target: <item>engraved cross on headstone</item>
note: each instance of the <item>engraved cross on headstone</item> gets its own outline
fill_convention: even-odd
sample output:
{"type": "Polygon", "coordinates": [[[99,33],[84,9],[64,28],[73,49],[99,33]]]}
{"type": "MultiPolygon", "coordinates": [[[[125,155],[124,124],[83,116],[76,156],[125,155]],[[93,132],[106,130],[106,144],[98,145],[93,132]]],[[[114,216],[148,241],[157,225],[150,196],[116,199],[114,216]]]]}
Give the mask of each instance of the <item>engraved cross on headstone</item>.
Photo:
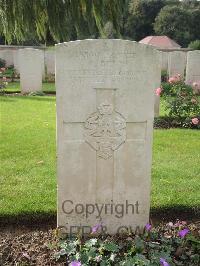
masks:
{"type": "Polygon", "coordinates": [[[119,113],[115,109],[115,93],[116,89],[96,89],[96,95],[97,111],[89,115],[85,123],[85,140],[93,149],[97,151],[97,156],[106,159],[112,157],[114,150],[118,149],[120,145],[124,143],[126,138],[126,122],[124,117],[119,113]]]}
{"type": "Polygon", "coordinates": [[[114,153],[126,142],[131,143],[129,142],[135,141],[144,142],[146,127],[146,121],[139,122],[135,123],[127,122],[123,114],[118,112],[115,101],[115,95],[118,88],[95,88],[96,92],[96,111],[88,115],[85,122],[64,122],[67,130],[69,126],[71,131],[73,131],[75,136],[72,141],[68,136],[71,134],[67,134],[66,142],[84,142],[92,148],[96,153],[96,202],[103,202],[107,199],[113,199],[113,191],[115,170],[114,167],[114,153]],[[138,138],[133,129],[135,124],[137,132],[137,125],[144,128],[144,133],[138,138]]]}

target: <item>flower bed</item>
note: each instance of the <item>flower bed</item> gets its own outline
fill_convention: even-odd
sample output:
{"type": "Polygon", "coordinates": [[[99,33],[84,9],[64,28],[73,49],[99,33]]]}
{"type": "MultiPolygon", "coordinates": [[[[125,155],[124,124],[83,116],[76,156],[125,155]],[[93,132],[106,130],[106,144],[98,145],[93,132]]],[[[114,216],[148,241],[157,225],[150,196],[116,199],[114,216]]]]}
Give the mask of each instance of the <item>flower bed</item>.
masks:
{"type": "Polygon", "coordinates": [[[200,264],[200,243],[199,239],[200,229],[200,223],[192,223],[188,224],[184,221],[177,221],[174,223],[171,222],[154,227],[150,224],[147,224],[143,233],[118,235],[112,236],[101,234],[101,225],[94,225],[92,234],[86,238],[80,236],[76,238],[66,239],[58,239],[58,230],[47,230],[23,231],[23,229],[16,233],[5,231],[0,233],[0,265],[68,265],[72,266],[89,265],[97,265],[101,266],[116,265],[132,266],[130,265],[169,266],[179,265],[196,266],[200,264]]]}
{"type": "Polygon", "coordinates": [[[165,108],[168,113],[168,117],[162,117],[156,118],[154,123],[155,127],[162,127],[166,128],[175,127],[191,128],[198,129],[200,128],[200,104],[198,94],[199,90],[199,86],[198,82],[194,82],[192,86],[185,83],[180,75],[178,75],[169,78],[168,82],[163,82],[161,87],[156,89],[156,95],[161,96],[164,100],[166,105],[165,108]]]}

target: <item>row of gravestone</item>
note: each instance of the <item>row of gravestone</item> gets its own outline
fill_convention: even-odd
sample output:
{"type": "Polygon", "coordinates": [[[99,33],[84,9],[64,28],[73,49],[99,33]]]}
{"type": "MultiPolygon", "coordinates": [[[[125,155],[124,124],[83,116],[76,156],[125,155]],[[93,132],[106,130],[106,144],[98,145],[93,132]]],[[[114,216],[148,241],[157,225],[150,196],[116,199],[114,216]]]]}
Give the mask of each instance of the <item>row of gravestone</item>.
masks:
{"type": "MultiPolygon", "coordinates": [[[[193,56],[190,52],[189,55],[187,51],[183,51],[179,50],[181,51],[175,51],[171,52],[167,51],[160,51],[160,58],[161,70],[163,70],[167,71],[168,76],[171,77],[175,75],[180,74],[183,78],[186,74],[186,80],[187,82],[194,81],[196,77],[191,77],[190,68],[194,72],[196,68],[194,65],[194,61],[196,56],[193,52],[193,56]],[[189,67],[187,69],[190,73],[185,73],[186,71],[186,67],[188,61],[189,67]]],[[[43,66],[44,66],[43,71],[43,76],[48,75],[55,74],[55,51],[56,50],[53,49],[49,50],[41,50],[42,52],[42,60],[44,61],[43,66]]],[[[18,49],[12,50],[14,49],[3,49],[5,50],[0,50],[0,58],[4,59],[5,60],[7,65],[14,65],[15,68],[18,73],[20,72],[19,66],[18,53],[18,49]]],[[[199,60],[198,58],[197,61],[199,60]]]]}
{"type": "MultiPolygon", "coordinates": [[[[18,52],[18,61],[20,68],[20,85],[22,93],[26,93],[38,91],[42,91],[42,81],[44,73],[44,52],[41,50],[29,48],[24,49],[20,49],[18,52]]],[[[192,51],[187,53],[187,58],[186,79],[187,83],[198,82],[200,81],[200,51],[192,51]]],[[[170,75],[182,74],[184,70],[186,58],[186,53],[175,51],[177,52],[171,52],[169,56],[169,65],[174,65],[170,69],[170,75]]],[[[155,95],[155,104],[154,109],[155,117],[159,116],[159,102],[160,104],[159,96],[155,95]]],[[[159,67],[161,71],[160,61],[159,62],[159,67]]],[[[158,88],[160,86],[160,82],[157,85],[158,88]]],[[[159,56],[160,59],[160,52],[158,52],[159,56]]],[[[53,55],[51,52],[51,57],[53,55]]]]}
{"type": "MultiPolygon", "coordinates": [[[[7,67],[11,65],[13,65],[15,69],[18,74],[20,73],[19,51],[21,49],[17,49],[17,48],[15,49],[0,49],[0,58],[4,60],[5,60],[6,65],[7,67]]],[[[55,74],[55,53],[54,49],[50,50],[43,50],[45,49],[39,51],[43,52],[42,53],[42,59],[44,62],[42,63],[44,67],[43,70],[43,77],[45,77],[45,75],[54,74],[55,74]]],[[[34,52],[37,49],[33,49],[34,52]]],[[[23,48],[26,49],[28,48],[23,48]]]]}
{"type": "Polygon", "coordinates": [[[185,52],[177,51],[169,53],[168,58],[168,73],[169,77],[172,77],[176,75],[180,75],[183,79],[185,76],[185,79],[186,83],[192,85],[193,82],[199,82],[200,80],[200,51],[196,50],[197,51],[190,51],[186,53],[185,52]]]}
{"type": "Polygon", "coordinates": [[[160,52],[161,65],[161,69],[167,71],[166,73],[169,78],[172,77],[172,78],[178,75],[181,79],[185,80],[186,84],[193,86],[194,91],[199,94],[200,92],[200,51],[196,50],[197,51],[191,51],[187,52],[181,51],[167,52],[160,52]]]}
{"type": "MultiPolygon", "coordinates": [[[[22,49],[18,51],[18,57],[19,71],[21,75],[21,87],[22,93],[33,91],[40,91],[42,87],[42,78],[44,75],[44,67],[45,69],[44,62],[48,67],[48,72],[55,73],[55,66],[54,51],[46,51],[46,60],[44,61],[44,51],[40,50],[28,48],[26,49],[22,49]],[[33,78],[35,82],[33,86],[33,78]]],[[[186,79],[187,84],[191,84],[195,82],[199,83],[200,79],[200,51],[193,51],[187,52],[176,51],[168,53],[168,73],[169,77],[179,74],[186,79]]],[[[163,51],[159,53],[164,53],[163,51]]]]}

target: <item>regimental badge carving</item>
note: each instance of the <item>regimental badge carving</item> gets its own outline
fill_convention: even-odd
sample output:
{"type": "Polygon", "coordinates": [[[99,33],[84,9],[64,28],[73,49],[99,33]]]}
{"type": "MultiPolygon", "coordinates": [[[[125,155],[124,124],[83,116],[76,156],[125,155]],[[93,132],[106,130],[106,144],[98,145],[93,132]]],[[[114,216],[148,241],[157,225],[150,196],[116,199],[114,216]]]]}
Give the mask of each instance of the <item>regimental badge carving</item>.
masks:
{"type": "Polygon", "coordinates": [[[97,151],[97,156],[106,159],[112,157],[114,151],[118,149],[120,145],[124,143],[126,139],[126,122],[124,117],[119,113],[115,111],[112,104],[104,102],[106,103],[101,103],[97,109],[97,112],[91,114],[87,119],[85,123],[85,140],[93,149],[97,151]]]}

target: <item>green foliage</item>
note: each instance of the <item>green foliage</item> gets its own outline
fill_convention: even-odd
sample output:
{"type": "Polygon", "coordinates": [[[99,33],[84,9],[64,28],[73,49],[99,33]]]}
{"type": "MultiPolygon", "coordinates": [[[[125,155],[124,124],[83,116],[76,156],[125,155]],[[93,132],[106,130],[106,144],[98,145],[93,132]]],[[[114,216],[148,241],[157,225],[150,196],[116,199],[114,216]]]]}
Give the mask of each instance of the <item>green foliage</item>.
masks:
{"type": "Polygon", "coordinates": [[[174,82],[170,84],[165,84],[163,88],[163,96],[165,97],[166,103],[167,103],[166,108],[169,112],[169,116],[181,118],[186,118],[199,116],[200,114],[200,105],[198,97],[194,94],[193,88],[191,86],[187,85],[181,80],[180,81],[174,82]]]}
{"type": "Polygon", "coordinates": [[[80,239],[69,239],[58,241],[50,248],[54,250],[54,257],[58,264],[64,262],[70,263],[75,261],[80,263],[84,266],[88,265],[105,266],[112,266],[116,265],[123,266],[159,266],[161,257],[169,265],[188,265],[195,266],[199,261],[199,241],[195,234],[197,227],[190,225],[188,234],[182,238],[179,236],[179,232],[184,229],[186,229],[184,222],[178,221],[174,224],[172,223],[158,226],[150,231],[146,231],[142,234],[138,235],[133,234],[128,237],[126,235],[120,236],[112,236],[112,238],[106,235],[101,235],[97,238],[92,238],[88,240],[80,239]],[[181,252],[181,256],[176,254],[181,252]]]}
{"type": "Polygon", "coordinates": [[[200,29],[199,25],[200,15],[200,4],[197,2],[196,6],[191,3],[175,5],[168,5],[162,8],[155,20],[154,27],[155,33],[161,35],[166,35],[177,41],[180,44],[186,48],[190,42],[190,41],[194,40],[200,36],[200,29]]]}
{"type": "Polygon", "coordinates": [[[6,77],[4,77],[5,69],[6,68],[1,68],[0,71],[0,93],[3,94],[4,92],[5,87],[6,89],[7,84],[6,77]]]}
{"type": "MultiPolygon", "coordinates": [[[[179,128],[183,128],[200,129],[200,125],[194,125],[192,122],[192,120],[189,116],[188,118],[182,117],[177,118],[169,116],[162,116],[154,118],[154,128],[166,129],[179,128]]],[[[200,116],[197,116],[197,118],[200,122],[200,116]]]]}
{"type": "Polygon", "coordinates": [[[166,70],[161,70],[161,82],[166,82],[168,79],[168,71],[166,70]]]}
{"type": "Polygon", "coordinates": [[[5,87],[6,89],[6,86],[5,81],[4,83],[1,79],[0,81],[0,94],[3,94],[4,92],[5,87]]]}
{"type": "Polygon", "coordinates": [[[159,1],[151,0],[147,0],[149,1],[143,0],[131,0],[129,4],[129,14],[126,25],[124,34],[134,40],[140,40],[145,37],[154,33],[153,27],[153,23],[157,15],[161,9],[166,3],[166,1],[164,0],[157,0],[159,1]]]}
{"type": "Polygon", "coordinates": [[[179,6],[165,6],[160,12],[158,16],[156,17],[154,27],[155,33],[159,35],[166,35],[177,41],[179,44],[186,45],[189,41],[191,37],[190,28],[190,18],[188,10],[183,9],[179,6]]]}
{"type": "Polygon", "coordinates": [[[67,0],[63,1],[59,0],[50,0],[46,1],[40,0],[35,1],[25,0],[15,0],[11,1],[7,0],[1,0],[0,5],[0,23],[1,27],[0,32],[2,31],[8,43],[11,43],[14,39],[18,42],[23,41],[27,38],[28,33],[35,33],[41,41],[45,41],[46,42],[49,32],[55,41],[59,42],[77,39],[105,37],[107,37],[107,32],[108,30],[106,25],[109,21],[112,28],[114,29],[109,29],[108,35],[113,34],[119,38],[121,35],[120,31],[122,23],[122,15],[124,8],[124,1],[118,0],[109,0],[111,1],[104,0],[100,1],[82,0],[67,0]]]}
{"type": "Polygon", "coordinates": [[[6,61],[5,60],[0,58],[0,68],[1,68],[5,67],[6,63],[6,61]]]}
{"type": "Polygon", "coordinates": [[[196,40],[191,42],[190,43],[188,47],[193,49],[196,50],[200,50],[200,40],[196,40]]]}
{"type": "Polygon", "coordinates": [[[139,40],[148,35],[163,34],[173,38],[181,44],[186,45],[190,42],[199,38],[200,34],[199,19],[200,21],[200,5],[198,1],[158,0],[64,0],[39,0],[35,1],[31,0],[0,0],[0,35],[5,39],[8,44],[12,43],[16,44],[19,43],[29,45],[29,44],[38,45],[39,43],[52,44],[55,42],[60,42],[79,39],[92,38],[126,38],[135,40],[139,40]]]}

